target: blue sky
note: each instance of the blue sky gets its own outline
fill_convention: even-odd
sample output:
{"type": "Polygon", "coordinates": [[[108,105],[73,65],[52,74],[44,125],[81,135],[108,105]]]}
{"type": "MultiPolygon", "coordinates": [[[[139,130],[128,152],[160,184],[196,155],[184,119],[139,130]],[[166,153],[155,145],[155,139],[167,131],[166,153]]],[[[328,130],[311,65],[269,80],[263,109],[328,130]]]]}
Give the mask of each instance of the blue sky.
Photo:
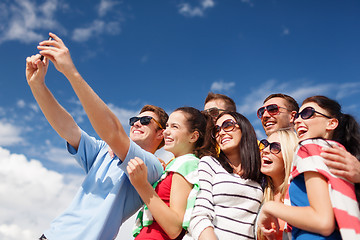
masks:
{"type": "MultiPolygon", "coordinates": [[[[51,220],[69,204],[84,175],[73,159],[65,151],[65,143],[50,127],[33,98],[25,79],[25,58],[37,52],[37,42],[46,39],[50,30],[61,37],[70,50],[74,63],[84,78],[117,115],[128,130],[127,119],[136,114],[144,104],[154,104],[162,107],[169,112],[180,106],[193,106],[201,109],[208,91],[226,94],[234,99],[240,112],[250,119],[260,139],[265,136],[255,112],[266,96],[272,93],[281,92],[291,95],[300,102],[308,96],[322,94],[338,100],[342,104],[344,112],[352,114],[359,120],[360,92],[360,2],[355,0],[343,1],[310,1],[204,0],[137,1],[119,0],[70,1],[66,0],[1,0],[0,5],[0,67],[1,73],[0,90],[0,175],[2,179],[0,186],[0,238],[5,240],[20,239],[33,239],[47,227],[51,220]]],[[[50,64],[46,80],[48,86],[62,105],[72,114],[79,125],[90,134],[95,135],[79,102],[66,79],[50,64]]],[[[128,235],[132,222],[121,228],[122,239],[132,239],[128,235]]],[[[169,155],[161,151],[157,154],[166,159],[169,155]]]]}

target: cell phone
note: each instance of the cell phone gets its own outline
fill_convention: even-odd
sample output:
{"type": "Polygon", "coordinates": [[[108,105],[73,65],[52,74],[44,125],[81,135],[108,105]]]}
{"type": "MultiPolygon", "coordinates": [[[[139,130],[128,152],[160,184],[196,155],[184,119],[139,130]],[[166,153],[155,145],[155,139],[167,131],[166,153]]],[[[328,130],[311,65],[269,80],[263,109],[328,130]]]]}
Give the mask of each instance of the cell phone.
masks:
{"type": "MultiPolygon", "coordinates": [[[[44,57],[45,56],[41,55],[40,60],[43,61],[44,57]]],[[[49,36],[48,40],[52,40],[52,37],[49,36]]]]}

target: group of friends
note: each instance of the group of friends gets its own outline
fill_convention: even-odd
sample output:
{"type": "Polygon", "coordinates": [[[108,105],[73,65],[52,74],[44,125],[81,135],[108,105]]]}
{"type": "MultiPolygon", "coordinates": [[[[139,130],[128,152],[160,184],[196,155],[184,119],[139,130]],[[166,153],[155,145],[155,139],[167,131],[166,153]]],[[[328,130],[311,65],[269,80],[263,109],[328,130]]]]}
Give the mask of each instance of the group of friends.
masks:
{"type": "Polygon", "coordinates": [[[128,137],[119,120],[79,74],[71,58],[69,50],[57,35],[50,33],[51,39],[40,42],[38,48],[40,53],[26,58],[26,78],[33,95],[49,123],[60,136],[66,140],[68,152],[73,155],[87,175],[69,207],[55,219],[39,239],[59,240],[70,239],[97,239],[106,240],[115,239],[123,222],[138,212],[133,234],[136,239],[259,239],[360,239],[359,185],[360,181],[360,125],[352,116],[341,112],[341,107],[336,101],[324,96],[313,96],[305,99],[300,108],[292,97],[284,94],[272,94],[265,99],[257,114],[268,137],[259,141],[253,127],[247,118],[237,112],[235,102],[227,96],[209,92],[202,111],[191,107],[180,107],[168,115],[162,108],[146,104],[137,116],[130,118],[130,132],[128,137]],[[100,139],[95,139],[80,128],[69,113],[62,107],[45,84],[45,76],[50,62],[67,78],[79,99],[93,127],[100,139]],[[162,147],[173,154],[174,158],[165,164],[153,154],[162,147]]]}

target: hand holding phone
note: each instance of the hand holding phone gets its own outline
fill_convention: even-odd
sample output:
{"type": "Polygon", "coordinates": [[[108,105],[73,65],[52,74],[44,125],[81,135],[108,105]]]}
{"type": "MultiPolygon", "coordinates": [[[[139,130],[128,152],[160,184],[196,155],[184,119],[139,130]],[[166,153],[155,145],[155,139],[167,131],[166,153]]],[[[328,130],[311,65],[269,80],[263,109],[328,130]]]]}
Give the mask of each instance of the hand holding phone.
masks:
{"type": "MultiPolygon", "coordinates": [[[[40,60],[43,61],[44,57],[45,56],[41,55],[40,60]]],[[[52,38],[53,37],[49,36],[48,40],[52,40],[52,38]]]]}

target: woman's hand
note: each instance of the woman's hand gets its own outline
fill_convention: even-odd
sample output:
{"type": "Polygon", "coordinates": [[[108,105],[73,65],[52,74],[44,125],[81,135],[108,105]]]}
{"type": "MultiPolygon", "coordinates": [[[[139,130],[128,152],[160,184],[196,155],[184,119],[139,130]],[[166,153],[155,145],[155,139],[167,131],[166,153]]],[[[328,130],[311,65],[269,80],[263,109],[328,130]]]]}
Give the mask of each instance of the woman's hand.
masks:
{"type": "Polygon", "coordinates": [[[128,164],[127,169],[129,176],[130,181],[135,188],[137,189],[137,188],[145,186],[147,183],[148,185],[147,178],[147,168],[145,164],[140,158],[136,157],[135,158],[130,160],[128,164]]]}

